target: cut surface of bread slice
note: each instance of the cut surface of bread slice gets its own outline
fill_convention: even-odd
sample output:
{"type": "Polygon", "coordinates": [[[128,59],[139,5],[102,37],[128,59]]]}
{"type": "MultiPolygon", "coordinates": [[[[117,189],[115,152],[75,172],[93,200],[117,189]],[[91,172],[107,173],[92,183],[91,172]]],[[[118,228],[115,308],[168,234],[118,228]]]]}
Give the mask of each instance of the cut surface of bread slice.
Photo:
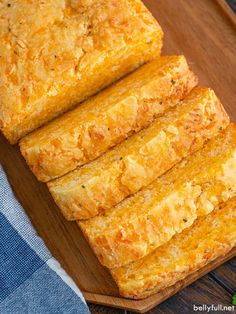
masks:
{"type": "Polygon", "coordinates": [[[183,101],[160,118],[155,121],[147,128],[132,136],[106,153],[96,160],[61,177],[48,183],[49,189],[54,199],[64,215],[69,220],[77,220],[90,218],[106,211],[120,202],[126,197],[136,192],[149,184],[176,164],[183,158],[202,147],[205,141],[213,137],[229,125],[229,120],[228,116],[213,91],[208,88],[197,87],[191,91],[189,95],[183,101]]]}
{"type": "Polygon", "coordinates": [[[202,149],[184,159],[164,175],[157,179],[150,185],[112,208],[106,214],[89,219],[85,221],[80,221],[79,224],[86,237],[101,263],[109,268],[119,267],[141,258],[150,253],[158,247],[168,241],[177,233],[192,225],[196,219],[209,213],[222,202],[236,195],[236,125],[231,124],[226,130],[222,132],[215,138],[206,143],[202,149]]]}
{"type": "Polygon", "coordinates": [[[149,125],[155,117],[161,115],[169,108],[173,106],[189,92],[197,83],[197,78],[189,69],[186,59],[182,56],[163,56],[156,60],[145,65],[130,75],[90,99],[70,112],[57,119],[40,129],[24,138],[20,143],[21,151],[31,169],[39,180],[44,181],[48,181],[56,177],[61,176],[70,171],[96,158],[113,146],[119,143],[133,133],[149,125]]]}
{"type": "Polygon", "coordinates": [[[0,7],[0,49],[1,53],[0,64],[0,93],[1,97],[0,108],[0,129],[11,143],[16,143],[21,137],[60,114],[71,108],[79,102],[98,91],[142,64],[159,56],[162,45],[163,33],[158,23],[140,0],[129,0],[63,1],[59,0],[33,1],[20,0],[8,5],[9,1],[3,0],[0,7]]]}
{"type": "Polygon", "coordinates": [[[217,258],[226,254],[236,245],[236,196],[225,203],[205,217],[199,218],[192,226],[181,233],[175,236],[168,242],[160,247],[150,254],[139,260],[121,268],[117,268],[111,271],[112,275],[118,286],[121,295],[128,298],[142,299],[173,285],[217,258]]]}

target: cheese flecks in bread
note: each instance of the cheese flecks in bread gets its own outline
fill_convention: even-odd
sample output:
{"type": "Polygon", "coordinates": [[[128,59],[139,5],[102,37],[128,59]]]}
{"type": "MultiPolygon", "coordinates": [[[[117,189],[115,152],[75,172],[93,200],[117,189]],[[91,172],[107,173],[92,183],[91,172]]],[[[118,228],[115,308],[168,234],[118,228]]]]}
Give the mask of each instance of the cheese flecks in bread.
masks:
{"type": "Polygon", "coordinates": [[[132,134],[149,125],[155,117],[160,115],[170,107],[173,106],[189,92],[197,83],[197,78],[189,69],[186,59],[182,56],[164,56],[157,60],[143,66],[127,77],[95,96],[65,115],[26,137],[20,143],[21,151],[30,167],[39,180],[48,181],[56,177],[61,176],[77,167],[82,165],[89,161],[94,159],[132,134]]]}
{"type": "Polygon", "coordinates": [[[228,253],[236,244],[236,196],[225,203],[221,204],[220,208],[215,210],[205,217],[199,218],[191,227],[176,235],[168,242],[160,247],[150,254],[139,260],[123,267],[111,270],[112,275],[118,286],[121,295],[128,298],[142,299],[170,286],[183,279],[200,269],[215,259],[228,253]]]}
{"type": "Polygon", "coordinates": [[[200,216],[205,216],[221,203],[236,195],[236,181],[235,177],[236,159],[236,126],[231,124],[226,130],[222,132],[215,138],[206,143],[203,148],[185,159],[147,187],[128,198],[102,215],[83,221],[78,222],[88,241],[102,264],[110,268],[119,267],[141,258],[150,253],[158,247],[168,241],[177,233],[192,225],[195,220],[200,216]]]}
{"type": "Polygon", "coordinates": [[[0,93],[1,97],[0,106],[0,129],[11,143],[16,143],[21,137],[60,114],[64,112],[76,104],[147,61],[159,56],[162,45],[163,32],[155,19],[140,0],[105,0],[87,1],[83,0],[73,1],[56,0],[38,1],[28,1],[24,0],[12,2],[8,5],[9,1],[3,0],[0,5],[0,93]]]}
{"type": "Polygon", "coordinates": [[[208,88],[197,87],[176,107],[169,111],[162,117],[153,122],[151,126],[130,137],[119,145],[109,151],[96,160],[78,169],[73,171],[62,177],[48,183],[49,189],[54,199],[67,219],[72,220],[86,219],[97,215],[103,213],[121,201],[126,197],[136,192],[149,184],[155,179],[171,168],[183,158],[202,147],[205,141],[215,136],[221,130],[227,127],[229,123],[229,119],[223,107],[212,90],[208,88]]]}

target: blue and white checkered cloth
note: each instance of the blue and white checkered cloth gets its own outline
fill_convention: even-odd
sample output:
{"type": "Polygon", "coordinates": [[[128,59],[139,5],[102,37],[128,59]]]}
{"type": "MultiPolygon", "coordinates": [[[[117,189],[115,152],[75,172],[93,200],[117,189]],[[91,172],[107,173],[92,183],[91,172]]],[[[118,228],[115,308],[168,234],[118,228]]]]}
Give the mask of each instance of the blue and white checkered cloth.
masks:
{"type": "Polygon", "coordinates": [[[6,176],[0,165],[0,314],[52,314],[56,313],[75,314],[85,314],[89,313],[88,308],[80,291],[72,280],[61,267],[59,263],[54,259],[42,240],[36,233],[23,209],[16,199],[7,180],[6,176]]]}

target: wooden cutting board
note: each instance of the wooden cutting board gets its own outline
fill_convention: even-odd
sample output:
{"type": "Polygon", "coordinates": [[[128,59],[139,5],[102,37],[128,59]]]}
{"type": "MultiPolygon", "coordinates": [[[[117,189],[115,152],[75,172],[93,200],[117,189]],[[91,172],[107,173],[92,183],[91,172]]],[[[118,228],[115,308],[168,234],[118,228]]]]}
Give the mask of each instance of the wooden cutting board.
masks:
{"type": "MultiPolygon", "coordinates": [[[[10,146],[4,138],[0,135],[0,160],[7,173],[16,195],[26,211],[39,234],[45,241],[52,253],[61,263],[83,292],[87,301],[131,310],[139,312],[144,312],[163,301],[184,287],[227,260],[236,255],[236,249],[232,250],[228,255],[220,258],[176,285],[144,300],[136,301],[120,298],[116,286],[107,270],[101,266],[83,237],[76,223],[65,221],[50,195],[45,185],[35,179],[22,158],[17,147],[10,146]]],[[[165,36],[164,54],[185,54],[192,68],[200,78],[201,84],[213,87],[229,113],[233,121],[236,121],[236,20],[234,15],[223,0],[148,0],[144,1],[163,28],[165,36]]]]}

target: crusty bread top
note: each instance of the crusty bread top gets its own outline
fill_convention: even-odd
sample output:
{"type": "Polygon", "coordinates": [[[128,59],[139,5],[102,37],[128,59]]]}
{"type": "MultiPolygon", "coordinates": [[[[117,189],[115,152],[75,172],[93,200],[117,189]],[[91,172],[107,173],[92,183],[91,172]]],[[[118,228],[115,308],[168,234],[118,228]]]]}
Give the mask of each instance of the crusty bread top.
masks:
{"type": "MultiPolygon", "coordinates": [[[[0,109],[0,125],[7,136],[8,127],[13,126],[20,128],[23,121],[27,119],[37,111],[39,112],[50,97],[55,97],[68,88],[74,86],[86,71],[93,73],[93,69],[106,58],[108,51],[118,55],[120,50],[131,42],[138,42],[141,37],[149,41],[153,39],[152,34],[160,31],[158,24],[140,0],[88,0],[68,1],[62,0],[30,1],[24,0],[11,2],[3,0],[0,5],[0,78],[0,92],[1,96],[0,109]]],[[[48,107],[48,115],[53,115],[48,107]]],[[[52,109],[58,111],[57,107],[52,109]]]]}

